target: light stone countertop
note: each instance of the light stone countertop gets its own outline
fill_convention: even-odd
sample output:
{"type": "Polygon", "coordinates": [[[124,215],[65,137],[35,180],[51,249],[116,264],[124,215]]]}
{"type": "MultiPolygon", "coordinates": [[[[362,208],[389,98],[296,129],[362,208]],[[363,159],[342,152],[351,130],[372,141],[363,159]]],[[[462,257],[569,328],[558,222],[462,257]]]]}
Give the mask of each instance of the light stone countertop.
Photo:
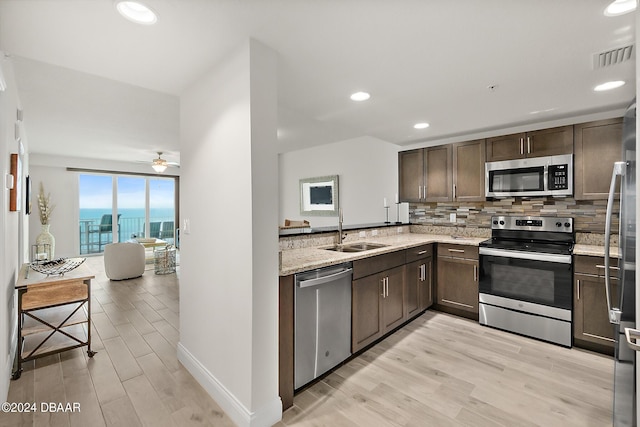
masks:
{"type": "MultiPolygon", "coordinates": [[[[595,256],[604,257],[604,246],[594,245],[579,244],[575,244],[573,252],[574,255],[580,255],[595,256]]],[[[610,256],[612,257],[619,258],[619,250],[617,244],[615,246],[612,242],[610,249],[610,256]]]]}
{"type": "MultiPolygon", "coordinates": [[[[324,249],[332,245],[324,245],[316,247],[297,249],[288,249],[280,251],[280,276],[284,276],[331,265],[357,260],[431,243],[445,243],[478,246],[486,237],[454,237],[447,235],[412,233],[407,233],[398,235],[375,237],[370,237],[354,242],[349,242],[347,244],[363,242],[389,245],[382,248],[353,253],[339,252],[324,249]]],[[[574,244],[573,255],[597,256],[604,257],[604,245],[574,244]]],[[[619,257],[617,242],[612,242],[610,253],[612,257],[619,257]]]]}
{"type": "Polygon", "coordinates": [[[299,249],[288,249],[280,251],[280,276],[283,276],[327,266],[356,260],[431,243],[445,243],[476,246],[488,238],[466,237],[453,237],[449,235],[445,235],[410,233],[405,233],[391,236],[371,237],[355,242],[348,242],[347,244],[363,242],[384,244],[389,246],[360,252],[350,253],[333,251],[325,249],[331,245],[299,249]]]}

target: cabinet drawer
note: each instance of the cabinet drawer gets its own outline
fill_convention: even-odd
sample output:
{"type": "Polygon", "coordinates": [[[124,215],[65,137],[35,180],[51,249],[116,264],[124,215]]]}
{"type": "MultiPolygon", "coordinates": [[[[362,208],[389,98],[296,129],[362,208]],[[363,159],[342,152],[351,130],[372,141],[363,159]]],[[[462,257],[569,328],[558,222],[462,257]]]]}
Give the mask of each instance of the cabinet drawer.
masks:
{"type": "Polygon", "coordinates": [[[444,256],[449,257],[453,257],[460,258],[478,260],[478,247],[476,246],[463,245],[453,244],[440,244],[440,242],[437,246],[437,255],[440,257],[444,256]]]}
{"type": "Polygon", "coordinates": [[[22,310],[29,310],[84,300],[88,298],[88,285],[80,280],[75,282],[36,287],[30,288],[22,297],[22,310]]]}
{"type": "Polygon", "coordinates": [[[433,244],[426,244],[428,245],[417,246],[419,247],[410,248],[406,250],[406,263],[410,263],[414,261],[426,258],[431,257],[433,253],[433,244]]]}
{"type": "Polygon", "coordinates": [[[404,265],[405,263],[405,251],[399,249],[399,251],[367,258],[365,259],[353,261],[353,280],[370,275],[399,266],[404,265]]]}
{"type": "MultiPolygon", "coordinates": [[[[582,256],[574,256],[574,272],[578,273],[601,276],[604,276],[604,257],[582,256]]],[[[610,258],[610,276],[617,276],[618,270],[618,258],[610,258]]]]}

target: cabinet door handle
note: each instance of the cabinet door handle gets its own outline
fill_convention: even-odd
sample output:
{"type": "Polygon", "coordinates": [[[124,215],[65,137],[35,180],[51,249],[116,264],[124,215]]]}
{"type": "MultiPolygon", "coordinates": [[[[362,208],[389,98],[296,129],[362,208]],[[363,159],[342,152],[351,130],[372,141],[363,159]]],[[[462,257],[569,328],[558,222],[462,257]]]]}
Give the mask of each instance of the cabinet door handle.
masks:
{"type": "Polygon", "coordinates": [[[531,137],[527,136],[527,153],[530,154],[531,152],[531,137]]]}
{"type": "Polygon", "coordinates": [[[388,298],[389,294],[389,279],[390,278],[386,277],[386,295],[388,298]]]}
{"type": "Polygon", "coordinates": [[[454,183],[453,188],[453,199],[457,198],[456,197],[456,186],[454,183]]]}
{"type": "Polygon", "coordinates": [[[579,278],[577,281],[577,300],[580,300],[580,288],[581,284],[579,278]]]}
{"type": "Polygon", "coordinates": [[[427,197],[427,185],[424,185],[423,188],[423,198],[426,199],[427,197]]]}
{"type": "Polygon", "coordinates": [[[520,154],[524,154],[524,139],[522,136],[520,139],[520,154]]]}
{"type": "Polygon", "coordinates": [[[449,253],[450,252],[463,253],[466,251],[461,249],[456,249],[448,248],[449,253]]]}
{"type": "MultiPolygon", "coordinates": [[[[621,268],[617,267],[611,266],[608,268],[611,270],[618,270],[621,268]]],[[[596,265],[596,268],[603,269],[605,269],[605,266],[603,265],[596,265]]]]}
{"type": "Polygon", "coordinates": [[[382,291],[381,295],[384,299],[385,297],[385,278],[382,278],[381,281],[382,287],[382,291]]]}
{"type": "Polygon", "coordinates": [[[421,199],[422,197],[422,186],[419,185],[419,195],[418,199],[421,199]]]}
{"type": "MultiPolygon", "coordinates": [[[[428,282],[429,296],[429,300],[432,301],[432,275],[430,275],[429,278],[428,282]]],[[[432,265],[431,261],[429,261],[430,271],[432,271],[432,265]]]]}
{"type": "Polygon", "coordinates": [[[478,266],[474,265],[474,282],[477,281],[477,267],[478,266]]]}

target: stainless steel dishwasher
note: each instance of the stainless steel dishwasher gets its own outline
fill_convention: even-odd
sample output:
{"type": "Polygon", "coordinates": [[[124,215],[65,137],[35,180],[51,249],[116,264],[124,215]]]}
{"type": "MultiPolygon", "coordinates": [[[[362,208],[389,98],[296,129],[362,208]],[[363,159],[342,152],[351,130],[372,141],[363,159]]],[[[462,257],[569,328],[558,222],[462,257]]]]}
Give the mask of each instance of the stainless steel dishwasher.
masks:
{"type": "Polygon", "coordinates": [[[351,355],[351,291],[352,269],[351,262],[295,274],[295,353],[294,386],[296,390],[339,364],[351,355]]]}

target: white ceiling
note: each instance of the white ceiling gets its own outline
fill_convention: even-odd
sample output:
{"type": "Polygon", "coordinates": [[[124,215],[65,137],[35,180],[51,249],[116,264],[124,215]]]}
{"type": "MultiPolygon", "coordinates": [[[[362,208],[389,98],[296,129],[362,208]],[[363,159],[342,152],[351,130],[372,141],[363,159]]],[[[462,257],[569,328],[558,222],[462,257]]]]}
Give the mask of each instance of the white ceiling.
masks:
{"type": "Polygon", "coordinates": [[[532,124],[620,110],[635,96],[635,60],[603,69],[593,70],[592,54],[635,42],[635,13],[607,19],[602,12],[610,0],[457,0],[145,0],[159,15],[155,26],[138,26],[118,16],[112,0],[0,0],[0,49],[13,57],[31,152],[122,160],[149,160],[157,150],[168,152],[168,160],[179,160],[179,96],[182,90],[251,36],[274,49],[279,54],[279,151],[283,151],[367,135],[404,146],[532,124]],[[591,91],[597,83],[620,79],[628,81],[626,86],[605,94],[591,91]],[[348,95],[360,89],[371,93],[371,100],[355,104],[348,95]],[[414,130],[411,126],[422,120],[432,124],[427,130],[414,130]]]}

